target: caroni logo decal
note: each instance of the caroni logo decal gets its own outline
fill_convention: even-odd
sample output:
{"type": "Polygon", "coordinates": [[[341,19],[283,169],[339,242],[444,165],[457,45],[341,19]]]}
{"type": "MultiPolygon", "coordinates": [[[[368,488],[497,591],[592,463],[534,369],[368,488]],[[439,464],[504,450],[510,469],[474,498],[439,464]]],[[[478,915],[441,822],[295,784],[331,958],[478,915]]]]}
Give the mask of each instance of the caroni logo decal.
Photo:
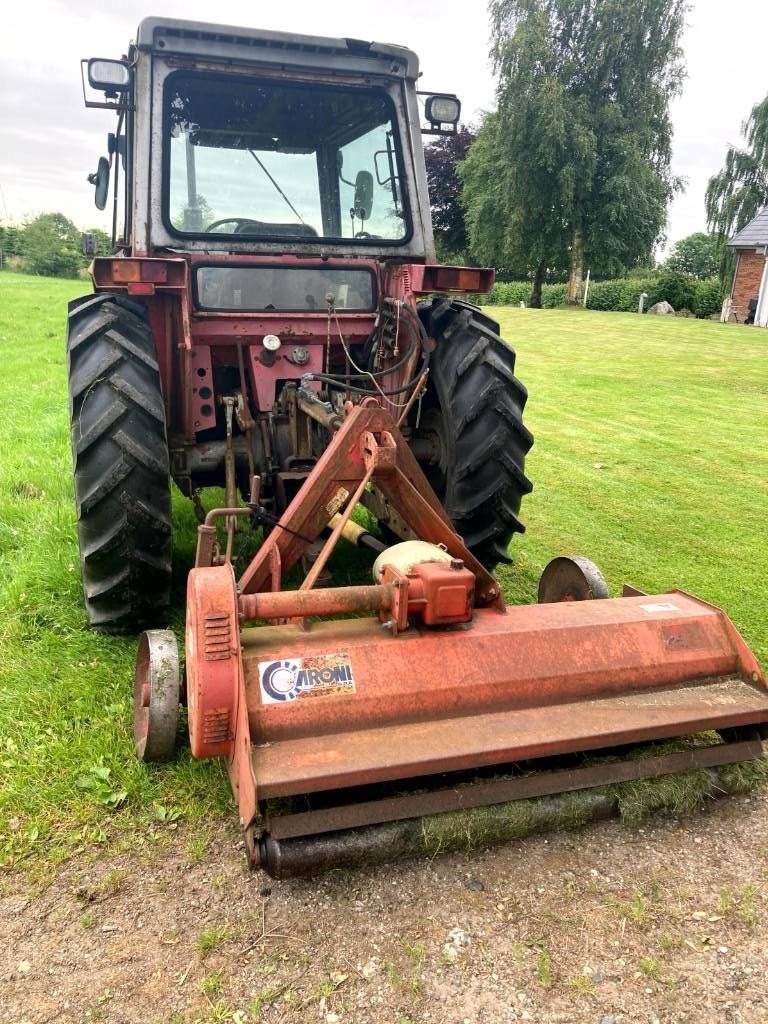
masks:
{"type": "Polygon", "coordinates": [[[319,696],[327,693],[355,692],[355,683],[350,660],[346,654],[326,654],[297,659],[288,659],[258,663],[262,701],[266,703],[280,703],[293,700],[303,695],[319,696]]]}

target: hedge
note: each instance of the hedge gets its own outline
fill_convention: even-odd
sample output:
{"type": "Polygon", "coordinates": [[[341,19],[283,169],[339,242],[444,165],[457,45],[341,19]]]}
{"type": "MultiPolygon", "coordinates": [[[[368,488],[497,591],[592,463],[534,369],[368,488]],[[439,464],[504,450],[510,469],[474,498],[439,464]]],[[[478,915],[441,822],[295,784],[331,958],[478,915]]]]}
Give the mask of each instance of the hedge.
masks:
{"type": "MultiPolygon", "coordinates": [[[[679,314],[688,313],[700,318],[707,318],[720,313],[723,299],[723,291],[718,278],[698,279],[680,273],[665,272],[646,278],[626,278],[590,283],[587,307],[591,310],[637,312],[641,293],[646,292],[645,309],[660,301],[667,300],[679,314]]],[[[524,281],[497,282],[488,296],[482,297],[483,305],[518,305],[523,301],[527,306],[531,293],[531,284],[524,281]]],[[[544,284],[542,291],[542,304],[544,308],[555,308],[565,303],[566,283],[544,284]]]]}

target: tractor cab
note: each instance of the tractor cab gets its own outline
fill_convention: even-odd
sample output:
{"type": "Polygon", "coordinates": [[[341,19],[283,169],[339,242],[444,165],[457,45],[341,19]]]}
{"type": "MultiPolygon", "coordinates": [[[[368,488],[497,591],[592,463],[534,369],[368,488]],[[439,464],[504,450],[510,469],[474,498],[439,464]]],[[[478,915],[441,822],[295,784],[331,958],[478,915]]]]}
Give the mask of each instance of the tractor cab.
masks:
{"type": "Polygon", "coordinates": [[[104,98],[85,100],[88,105],[113,107],[119,116],[118,131],[111,137],[110,157],[93,176],[99,207],[106,205],[106,164],[118,177],[116,155],[122,155],[126,173],[123,200],[124,223],[120,240],[127,249],[148,254],[166,248],[187,251],[314,253],[434,260],[421,134],[455,132],[461,108],[456,96],[417,94],[418,62],[415,53],[401,47],[348,39],[328,39],[148,18],[140,23],[136,39],[123,60],[92,59],[83,63],[90,89],[104,98]]]}

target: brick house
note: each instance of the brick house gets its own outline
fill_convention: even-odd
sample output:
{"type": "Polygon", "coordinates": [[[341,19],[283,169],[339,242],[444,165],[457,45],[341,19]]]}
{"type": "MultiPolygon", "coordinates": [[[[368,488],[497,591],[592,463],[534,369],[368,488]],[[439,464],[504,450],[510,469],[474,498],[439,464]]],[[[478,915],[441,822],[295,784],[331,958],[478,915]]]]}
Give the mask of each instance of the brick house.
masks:
{"type": "Polygon", "coordinates": [[[755,299],[756,305],[754,321],[757,326],[768,327],[768,206],[729,241],[728,245],[737,252],[737,264],[730,299],[730,318],[742,323],[748,318],[750,301],[755,299]]]}

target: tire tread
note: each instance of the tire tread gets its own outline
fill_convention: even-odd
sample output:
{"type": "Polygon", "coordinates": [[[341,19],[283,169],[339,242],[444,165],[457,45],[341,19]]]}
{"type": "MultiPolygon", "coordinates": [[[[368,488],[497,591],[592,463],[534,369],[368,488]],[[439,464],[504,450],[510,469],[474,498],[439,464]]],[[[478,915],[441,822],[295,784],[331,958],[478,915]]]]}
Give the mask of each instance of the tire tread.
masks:
{"type": "Polygon", "coordinates": [[[110,633],[129,633],[166,623],[170,602],[171,566],[171,510],[169,460],[162,389],[153,336],[142,306],[121,296],[99,295],[75,299],[69,306],[67,349],[71,434],[81,567],[86,608],[92,629],[110,633]]]}

